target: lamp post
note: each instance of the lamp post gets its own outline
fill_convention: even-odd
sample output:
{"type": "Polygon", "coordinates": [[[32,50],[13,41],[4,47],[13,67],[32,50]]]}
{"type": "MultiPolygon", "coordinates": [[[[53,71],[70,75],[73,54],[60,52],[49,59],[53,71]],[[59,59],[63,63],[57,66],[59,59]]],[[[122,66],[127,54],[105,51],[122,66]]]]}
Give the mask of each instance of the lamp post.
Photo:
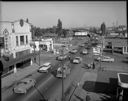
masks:
{"type": "MultiPolygon", "coordinates": [[[[64,72],[63,69],[64,71],[63,66],[64,64],[63,63],[64,61],[61,62],[62,66],[62,101],[64,101],[64,72]]],[[[66,46],[62,46],[61,53],[63,56],[64,54],[64,47],[66,46]]]]}
{"type": "Polygon", "coordinates": [[[39,40],[39,67],[40,65],[40,43],[41,37],[39,40]]]}
{"type": "Polygon", "coordinates": [[[102,68],[101,64],[101,60],[103,53],[103,36],[101,36],[102,40],[101,38],[101,44],[100,53],[101,51],[100,56],[100,71],[102,68]]]}

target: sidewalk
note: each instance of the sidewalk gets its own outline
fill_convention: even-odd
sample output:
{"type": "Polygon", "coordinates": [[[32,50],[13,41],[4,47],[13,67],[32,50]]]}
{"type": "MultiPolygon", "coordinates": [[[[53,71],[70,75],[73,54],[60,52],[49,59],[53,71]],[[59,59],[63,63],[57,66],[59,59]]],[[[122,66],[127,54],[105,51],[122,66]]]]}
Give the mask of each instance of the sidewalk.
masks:
{"type": "Polygon", "coordinates": [[[107,101],[114,100],[115,98],[116,93],[117,81],[117,72],[115,71],[101,71],[99,72],[95,71],[91,71],[89,72],[85,72],[85,73],[82,78],[80,82],[80,85],[76,88],[75,93],[74,93],[72,98],[71,101],[75,101],[80,100],[86,101],[88,100],[86,99],[91,99],[87,101],[104,101],[104,100],[107,101]],[[87,97],[88,95],[88,98],[87,97]]]}
{"type": "Polygon", "coordinates": [[[19,69],[18,68],[17,73],[10,74],[10,75],[5,77],[1,79],[1,87],[3,90],[13,85],[14,82],[15,84],[15,82],[20,80],[25,77],[31,74],[39,68],[39,66],[37,64],[33,63],[33,65],[27,67],[22,69],[19,69]]]}
{"type": "Polygon", "coordinates": [[[94,83],[97,79],[97,72],[95,71],[91,71],[89,72],[85,72],[79,83],[79,84],[76,89],[75,92],[72,97],[71,101],[75,101],[80,100],[87,101],[85,99],[87,94],[89,93],[83,89],[83,86],[86,81],[94,81],[94,83]]]}

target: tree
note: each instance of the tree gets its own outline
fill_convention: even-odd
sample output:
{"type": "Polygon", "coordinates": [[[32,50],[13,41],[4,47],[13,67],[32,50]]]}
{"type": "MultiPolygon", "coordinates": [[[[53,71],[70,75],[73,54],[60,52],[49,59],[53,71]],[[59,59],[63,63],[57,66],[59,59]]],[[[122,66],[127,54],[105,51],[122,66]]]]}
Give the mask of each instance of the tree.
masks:
{"type": "Polygon", "coordinates": [[[39,37],[42,36],[41,28],[37,27],[36,29],[36,26],[34,30],[35,34],[34,32],[35,36],[39,37]]]}
{"type": "Polygon", "coordinates": [[[34,39],[35,35],[35,31],[36,27],[32,25],[31,26],[31,30],[30,30],[32,34],[32,39],[34,39]]]}
{"type": "Polygon", "coordinates": [[[106,33],[106,26],[104,22],[101,24],[101,27],[102,35],[105,35],[106,33]]]}
{"type": "Polygon", "coordinates": [[[62,32],[62,23],[60,19],[58,19],[57,30],[58,37],[59,36],[61,36],[62,32]]]}
{"type": "Polygon", "coordinates": [[[67,32],[64,28],[63,30],[63,36],[66,37],[67,36],[67,32]]]}
{"type": "Polygon", "coordinates": [[[27,23],[29,23],[28,17],[26,20],[27,23]]]}

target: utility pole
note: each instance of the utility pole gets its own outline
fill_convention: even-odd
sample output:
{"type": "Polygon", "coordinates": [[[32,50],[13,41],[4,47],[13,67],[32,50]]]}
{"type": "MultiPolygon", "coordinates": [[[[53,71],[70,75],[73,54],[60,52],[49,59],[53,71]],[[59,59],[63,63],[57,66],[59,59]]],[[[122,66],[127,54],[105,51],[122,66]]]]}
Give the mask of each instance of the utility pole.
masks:
{"type": "MultiPolygon", "coordinates": [[[[64,101],[64,70],[63,72],[64,68],[63,70],[64,63],[63,65],[64,60],[60,63],[62,63],[62,101],[64,101]]],[[[61,51],[62,53],[60,54],[64,55],[64,47],[63,45],[61,51]]]]}
{"type": "Polygon", "coordinates": [[[101,64],[101,60],[103,53],[103,42],[104,38],[102,34],[102,36],[101,39],[102,37],[101,42],[101,46],[100,50],[101,48],[100,53],[101,51],[100,58],[100,71],[102,68],[101,64]]]}
{"type": "Polygon", "coordinates": [[[39,67],[40,65],[40,42],[41,38],[39,38],[39,67]]]}

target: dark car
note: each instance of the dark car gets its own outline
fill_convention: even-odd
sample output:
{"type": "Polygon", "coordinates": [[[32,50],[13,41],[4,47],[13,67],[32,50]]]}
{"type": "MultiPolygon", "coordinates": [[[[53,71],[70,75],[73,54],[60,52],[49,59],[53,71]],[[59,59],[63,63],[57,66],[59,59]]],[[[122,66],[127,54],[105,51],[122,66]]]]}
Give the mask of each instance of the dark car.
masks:
{"type": "Polygon", "coordinates": [[[63,60],[70,59],[70,56],[66,55],[59,55],[61,56],[57,56],[56,59],[57,60],[62,61],[63,60]]]}

